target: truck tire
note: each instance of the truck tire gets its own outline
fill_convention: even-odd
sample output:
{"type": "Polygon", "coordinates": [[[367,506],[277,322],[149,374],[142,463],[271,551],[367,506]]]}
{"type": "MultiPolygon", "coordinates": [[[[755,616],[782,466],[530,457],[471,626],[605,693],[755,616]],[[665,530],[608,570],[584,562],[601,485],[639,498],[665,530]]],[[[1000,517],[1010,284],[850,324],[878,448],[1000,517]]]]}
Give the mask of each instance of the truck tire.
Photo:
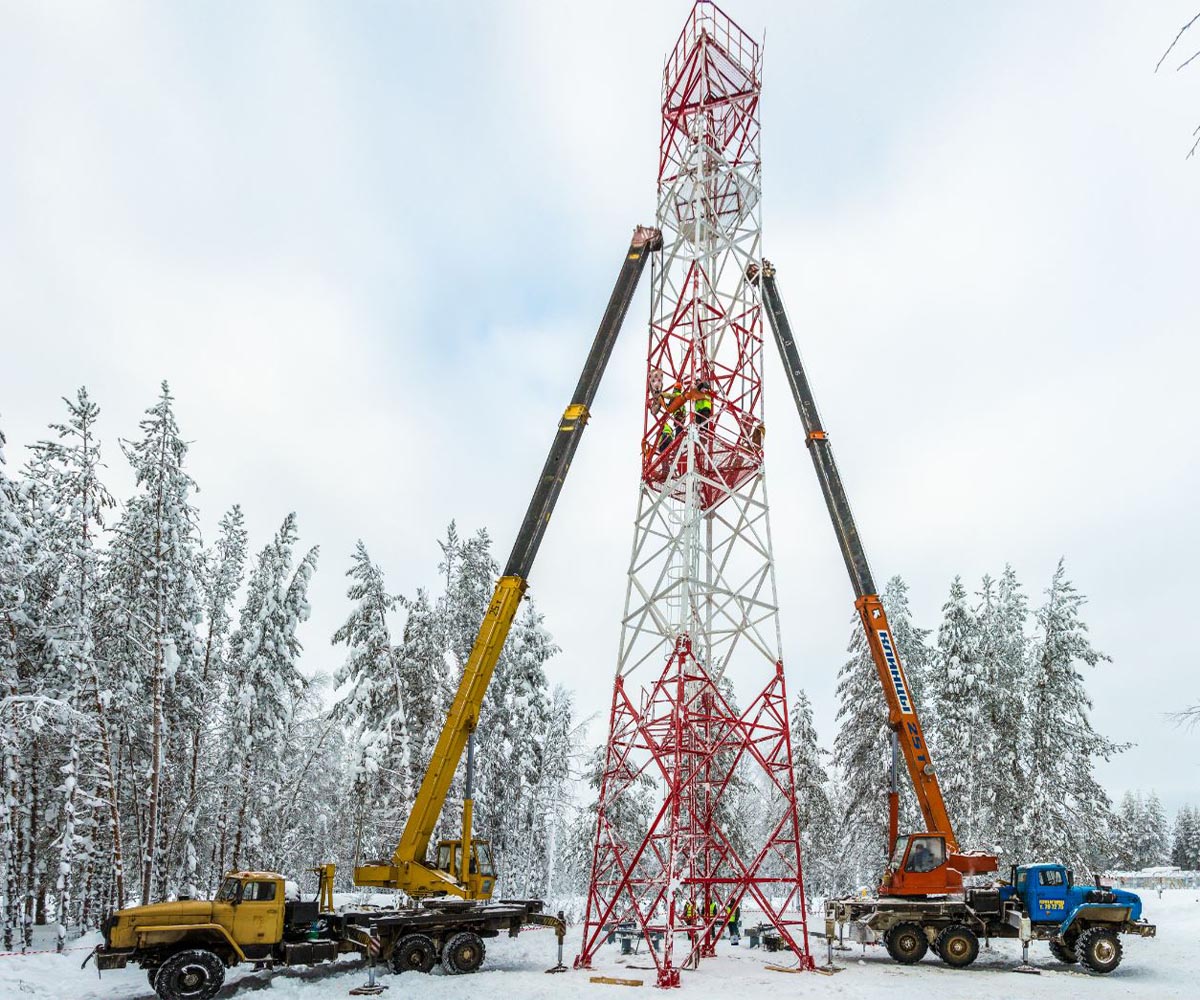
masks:
{"type": "Polygon", "coordinates": [[[1054,958],[1065,964],[1074,964],[1079,960],[1073,947],[1051,940],[1049,944],[1050,951],[1054,958]]]}
{"type": "Polygon", "coordinates": [[[182,951],[170,956],[159,969],[154,981],[154,988],[161,1000],[210,1000],[219,990],[224,982],[225,970],[224,962],[212,951],[198,949],[182,951]]]}
{"type": "Polygon", "coordinates": [[[954,968],[965,968],[974,962],[978,955],[979,949],[978,936],[969,928],[960,924],[946,927],[938,935],[935,945],[935,951],[944,963],[954,968]]]}
{"type": "Polygon", "coordinates": [[[915,923],[901,923],[892,928],[885,937],[885,942],[888,952],[895,961],[902,964],[914,964],[924,957],[928,948],[928,940],[922,928],[915,923]]]}
{"type": "Polygon", "coordinates": [[[1088,969],[1098,974],[1108,974],[1118,967],[1122,958],[1122,946],[1116,932],[1104,926],[1093,926],[1083,931],[1080,935],[1075,948],[1079,961],[1088,969]]]}
{"type": "Polygon", "coordinates": [[[445,944],[442,954],[442,967],[449,974],[462,974],[474,972],[481,966],[485,955],[484,941],[477,934],[467,931],[453,935],[445,944]]]}
{"type": "Polygon", "coordinates": [[[394,945],[391,956],[391,967],[395,973],[414,971],[425,973],[430,973],[437,962],[437,950],[434,941],[425,934],[407,934],[394,945]]]}

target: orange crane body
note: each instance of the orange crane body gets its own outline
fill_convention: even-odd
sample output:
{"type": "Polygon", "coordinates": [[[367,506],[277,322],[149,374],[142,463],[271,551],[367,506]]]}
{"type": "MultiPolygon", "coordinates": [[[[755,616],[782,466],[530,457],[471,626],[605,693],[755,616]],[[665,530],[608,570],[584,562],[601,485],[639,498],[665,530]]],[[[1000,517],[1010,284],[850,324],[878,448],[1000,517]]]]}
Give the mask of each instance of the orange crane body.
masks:
{"type": "Polygon", "coordinates": [[[954,894],[963,891],[963,876],[997,871],[997,856],[983,852],[961,851],[948,813],[929,748],[887,616],[874,582],[827,436],[824,430],[775,280],[775,269],[765,260],[761,269],[751,264],[747,277],[759,285],[806,435],[807,443],[854,590],[855,603],[888,706],[888,722],[903,758],[926,826],[925,832],[909,834],[901,846],[898,839],[898,795],[895,782],[895,761],[889,803],[889,862],[879,891],[885,895],[922,896],[954,894]]]}

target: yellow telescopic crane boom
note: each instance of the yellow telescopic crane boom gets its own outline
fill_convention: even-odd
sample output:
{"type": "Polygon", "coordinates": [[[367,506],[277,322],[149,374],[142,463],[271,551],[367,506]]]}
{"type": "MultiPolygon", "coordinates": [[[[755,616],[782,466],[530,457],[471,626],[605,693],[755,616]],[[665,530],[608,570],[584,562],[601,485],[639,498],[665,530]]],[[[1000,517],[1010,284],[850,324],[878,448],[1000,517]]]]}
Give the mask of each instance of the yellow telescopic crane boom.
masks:
{"type": "Polygon", "coordinates": [[[485,899],[491,894],[491,872],[472,872],[471,813],[471,750],[468,750],[468,772],[461,843],[454,845],[453,857],[426,860],[428,848],[458,765],[476,727],[481,704],[527,585],[527,578],[563,484],[616,339],[650,253],[663,247],[659,230],[637,226],[570,404],[565,410],[502,577],[498,581],[405,828],[391,860],[355,867],[355,885],[402,889],[411,896],[446,894],[485,899]]]}

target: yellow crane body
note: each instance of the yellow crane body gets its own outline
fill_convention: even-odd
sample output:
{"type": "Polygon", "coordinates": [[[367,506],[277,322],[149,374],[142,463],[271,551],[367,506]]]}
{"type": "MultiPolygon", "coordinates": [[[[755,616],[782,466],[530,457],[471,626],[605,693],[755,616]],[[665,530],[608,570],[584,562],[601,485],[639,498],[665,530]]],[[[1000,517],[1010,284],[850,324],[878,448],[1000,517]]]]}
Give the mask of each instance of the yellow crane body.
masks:
{"type": "Polygon", "coordinates": [[[623,259],[619,275],[574,393],[559,422],[553,442],[503,574],[499,580],[464,668],[462,677],[400,840],[391,858],[357,865],[353,873],[356,886],[403,890],[410,897],[449,895],[476,900],[490,899],[496,879],[489,842],[473,838],[473,734],[478,723],[481,705],[527,587],[527,578],[573,458],[611,352],[650,252],[662,248],[662,235],[656,228],[637,227],[623,259]],[[461,839],[440,841],[435,858],[428,857],[429,845],[465,749],[468,758],[461,839]]]}

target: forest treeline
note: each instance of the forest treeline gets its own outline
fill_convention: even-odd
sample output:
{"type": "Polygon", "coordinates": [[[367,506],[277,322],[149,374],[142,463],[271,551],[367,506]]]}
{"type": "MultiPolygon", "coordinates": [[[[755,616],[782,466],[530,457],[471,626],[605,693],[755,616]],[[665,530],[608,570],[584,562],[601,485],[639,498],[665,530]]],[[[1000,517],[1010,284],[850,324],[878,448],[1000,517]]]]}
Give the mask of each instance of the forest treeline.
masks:
{"type": "MultiPolygon", "coordinates": [[[[34,924],[88,928],[110,907],[180,895],[205,896],[229,868],[265,868],[296,876],[321,861],[338,861],[346,889],[352,862],[390,856],[421,780],[499,571],[485,530],[464,536],[450,523],[425,587],[393,588],[363,542],[345,556],[348,612],[333,636],[305,635],[322,652],[300,665],[309,584],[318,565],[318,549],[304,544],[295,514],[283,514],[274,536],[251,542],[240,506],[224,512],[214,538],[203,539],[173,398],[165,382],[132,438],[117,441],[136,489],[119,504],[106,486],[99,408],[81,388],[19,468],[6,462],[0,433],[0,900],[4,950],[29,946],[34,924]]],[[[894,576],[882,596],[924,723],[961,844],[999,852],[1003,863],[1058,857],[1082,870],[1166,864],[1200,868],[1200,812],[1186,806],[1171,825],[1154,793],[1128,793],[1116,808],[1095,776],[1096,765],[1125,749],[1091,725],[1088,676],[1108,659],[1090,643],[1080,595],[1060,563],[1035,603],[1009,567],[970,590],[953,580],[935,630],[914,622],[905,582],[894,576]]],[[[602,748],[584,749],[571,692],[547,683],[546,665],[559,651],[532,601],[524,603],[480,712],[474,828],[492,839],[507,896],[550,896],[573,912],[585,891],[595,834],[595,800],[602,748]]],[[[827,744],[819,740],[806,694],[793,683],[791,735],[809,895],[849,892],[875,883],[883,866],[890,750],[886,714],[874,667],[856,618],[838,681],[837,727],[827,744]]],[[[762,837],[764,791],[748,776],[736,785],[726,820],[731,835],[750,844],[762,837]]],[[[648,786],[625,795],[622,822],[634,831],[658,802],[648,786]]],[[[461,786],[455,786],[441,820],[441,834],[459,828],[461,786]]],[[[911,792],[904,792],[901,829],[921,827],[911,792]]]]}
{"type": "MultiPolygon", "coordinates": [[[[60,947],[68,926],[95,927],[106,908],[180,895],[204,896],[226,869],[265,868],[296,875],[324,860],[340,861],[347,888],[352,859],[390,857],[499,572],[485,531],[463,538],[452,523],[442,542],[435,588],[394,594],[361,541],[348,560],[348,617],[333,637],[309,636],[309,643],[335,643],[333,674],[300,670],[300,626],[309,616],[308,592],[319,550],[302,544],[296,516],[286,513],[272,538],[253,546],[238,505],[224,513],[215,539],[201,539],[188,456],[166,383],[132,439],[118,442],[137,482],[135,493],[119,505],[105,485],[99,408],[82,388],[18,472],[0,461],[0,728],[4,799],[0,814],[0,902],[4,950],[29,945],[34,924],[59,923],[60,947]]],[[[479,727],[476,825],[490,832],[513,894],[551,891],[559,817],[570,800],[568,762],[574,727],[570,694],[548,686],[543,665],[557,651],[534,605],[527,601],[497,667],[479,727]]],[[[453,793],[441,826],[457,829],[460,808],[453,793]]]]}

